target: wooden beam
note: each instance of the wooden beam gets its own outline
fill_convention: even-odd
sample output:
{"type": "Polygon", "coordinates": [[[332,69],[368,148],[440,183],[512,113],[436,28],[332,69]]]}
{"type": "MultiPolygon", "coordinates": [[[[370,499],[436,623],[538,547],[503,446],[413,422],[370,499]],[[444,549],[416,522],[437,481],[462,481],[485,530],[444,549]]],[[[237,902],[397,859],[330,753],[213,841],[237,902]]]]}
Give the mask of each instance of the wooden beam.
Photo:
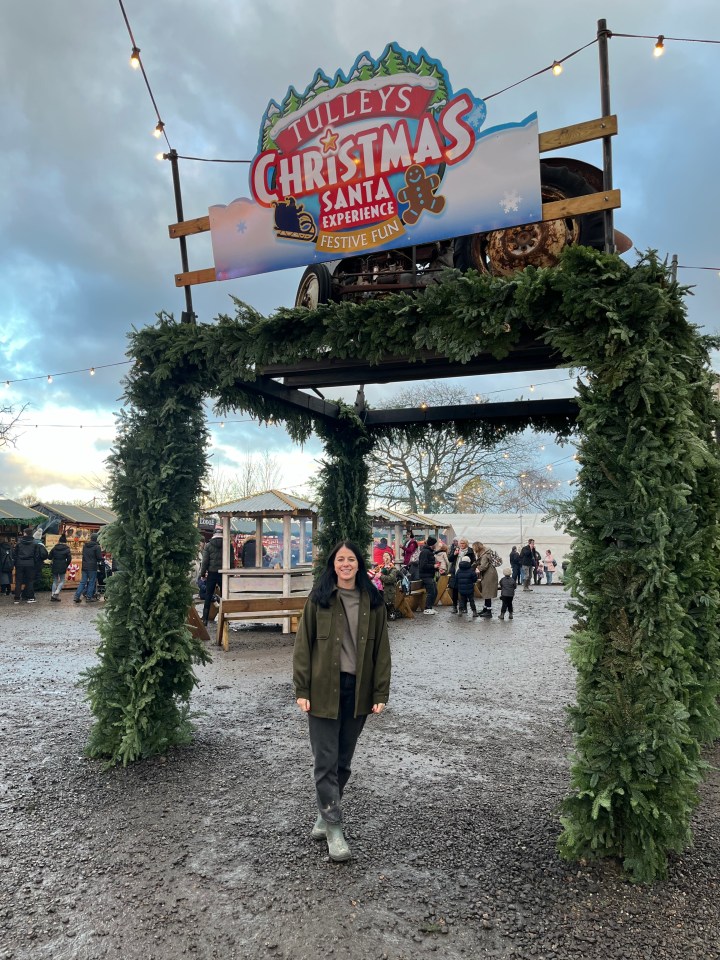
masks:
{"type": "Polygon", "coordinates": [[[215,267],[181,273],[175,275],[175,283],[177,287],[191,286],[203,283],[214,282],[216,279],[215,267]]]}
{"type": "Polygon", "coordinates": [[[618,131],[617,115],[611,115],[592,120],[556,129],[539,134],[539,149],[541,153],[566,147],[611,135],[615,135],[618,131]]]}
{"type": "Polygon", "coordinates": [[[239,385],[244,389],[258,394],[272,397],[312,415],[328,421],[337,421],[339,416],[339,409],[337,404],[322,400],[297,390],[285,386],[265,376],[259,376],[253,381],[242,381],[239,385]]]}
{"type": "Polygon", "coordinates": [[[369,410],[363,419],[367,427],[419,424],[438,422],[478,420],[489,422],[509,423],[530,417],[565,416],[576,417],[579,409],[578,401],[573,398],[555,398],[547,400],[502,402],[479,404],[469,404],[420,408],[400,408],[381,410],[369,410]]]}
{"type": "Polygon", "coordinates": [[[542,204],[543,221],[547,221],[577,216],[602,210],[620,208],[621,204],[621,194],[619,190],[609,190],[542,204]]]}
{"type": "Polygon", "coordinates": [[[204,232],[208,232],[210,229],[209,216],[205,216],[186,221],[169,225],[168,229],[170,238],[175,239],[180,237],[193,235],[204,232]]]}

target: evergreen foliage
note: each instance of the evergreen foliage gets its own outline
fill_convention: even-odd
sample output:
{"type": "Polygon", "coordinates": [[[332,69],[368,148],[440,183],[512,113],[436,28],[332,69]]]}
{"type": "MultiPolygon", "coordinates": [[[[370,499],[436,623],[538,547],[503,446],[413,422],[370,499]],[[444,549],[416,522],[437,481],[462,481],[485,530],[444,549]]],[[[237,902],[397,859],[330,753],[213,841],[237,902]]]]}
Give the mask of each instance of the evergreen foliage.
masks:
{"type": "MultiPolygon", "coordinates": [[[[111,764],[132,762],[190,741],[189,697],[197,681],[192,665],[209,660],[201,641],[194,639],[185,624],[193,593],[188,574],[198,549],[197,514],[205,464],[206,431],[201,400],[203,392],[195,369],[172,361],[170,350],[167,358],[155,357],[153,363],[144,355],[125,380],[129,411],[121,415],[118,440],[110,459],[111,505],[118,518],[104,538],[120,569],[107,582],[105,609],[99,619],[99,663],[83,675],[95,721],[86,752],[111,764]]],[[[144,334],[135,334],[132,341],[139,353],[144,334]]],[[[160,326],[169,330],[179,326],[164,320],[160,326]]]]}
{"type": "MultiPolygon", "coordinates": [[[[254,391],[257,374],[267,364],[348,356],[374,363],[388,353],[419,361],[427,349],[464,363],[482,348],[502,358],[518,340],[523,328],[546,339],[571,366],[587,369],[589,384],[579,385],[581,461],[577,496],[558,515],[575,538],[570,573],[576,623],[570,652],[578,673],[577,702],[570,712],[576,740],[571,794],[565,803],[560,849],[564,857],[619,857],[633,879],[645,882],[666,873],[668,855],[687,846],[702,768],[701,747],[720,733],[718,618],[720,607],[720,457],[711,431],[720,418],[708,353],[718,342],[700,335],[686,319],[682,289],[669,280],[665,266],[651,253],[631,268],[616,256],[571,246],[554,269],[529,269],[508,278],[453,272],[419,296],[397,295],[360,304],[332,303],[311,311],[282,309],[268,319],[236,300],[236,317],[221,316],[215,325],[178,324],[164,314],[157,325],[132,334],[131,351],[138,363],[126,382],[128,407],[111,460],[113,509],[119,514],[109,544],[122,570],[108,581],[106,612],[101,623],[100,664],[85,675],[95,721],[88,752],[123,764],[188,740],[188,701],[196,680],[192,667],[207,657],[184,625],[192,594],[187,575],[197,547],[195,520],[205,466],[204,394],[213,394],[220,411],[241,410],[265,422],[282,418],[292,438],[301,443],[316,429],[328,455],[319,478],[321,560],[339,539],[352,539],[364,548],[371,538],[367,512],[367,456],[379,431],[366,428],[354,409],[341,405],[339,423],[313,422],[312,415],[254,391]]],[[[491,444],[511,431],[479,422],[455,425],[456,433],[491,444]]],[[[568,436],[573,427],[566,419],[528,419],[527,424],[568,436]]],[[[428,426],[402,428],[417,438],[428,426]]]]}
{"type": "Polygon", "coordinates": [[[651,254],[632,269],[618,259],[579,248],[566,252],[562,270],[546,275],[533,293],[533,302],[553,318],[546,337],[567,359],[590,370],[590,385],[580,387],[579,429],[582,435],[578,493],[559,515],[575,539],[570,566],[576,624],[570,652],[578,672],[577,703],[570,711],[576,737],[571,796],[565,801],[560,850],[567,858],[617,856],[635,881],[649,881],[666,874],[668,853],[682,851],[691,841],[690,822],[702,773],[701,743],[718,736],[720,663],[718,643],[719,579],[718,492],[720,488],[720,458],[710,430],[720,414],[713,396],[708,350],[718,343],[702,336],[687,322],[681,289],[668,279],[665,267],[651,254]]]}
{"type": "Polygon", "coordinates": [[[373,445],[374,440],[353,409],[342,405],[339,424],[318,424],[316,430],[324,443],[326,458],[321,464],[317,484],[318,493],[317,506],[322,523],[317,536],[318,552],[316,567],[318,573],[324,569],[328,554],[340,540],[351,540],[362,550],[368,549],[372,538],[372,525],[368,515],[368,455],[373,445]]]}

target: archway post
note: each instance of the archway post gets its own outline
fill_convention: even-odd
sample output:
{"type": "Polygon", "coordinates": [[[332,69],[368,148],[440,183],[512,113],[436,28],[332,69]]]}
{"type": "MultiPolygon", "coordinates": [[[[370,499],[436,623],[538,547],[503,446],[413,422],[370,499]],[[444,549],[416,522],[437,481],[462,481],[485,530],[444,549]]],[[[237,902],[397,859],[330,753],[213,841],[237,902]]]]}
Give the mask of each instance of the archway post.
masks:
{"type": "MultiPolygon", "coordinates": [[[[285,310],[265,319],[239,302],[236,320],[223,316],[216,325],[177,324],[163,315],[158,326],[132,334],[132,353],[138,362],[126,381],[128,406],[110,462],[113,506],[119,517],[109,543],[122,568],[108,585],[107,612],[101,621],[100,663],[85,675],[95,722],[87,752],[111,763],[130,762],[188,740],[188,700],[196,681],[192,666],[208,657],[184,625],[192,593],[188,575],[197,547],[196,517],[205,465],[204,395],[215,394],[220,412],[238,408],[267,423],[282,418],[292,439],[302,443],[314,428],[326,446],[317,495],[324,523],[317,536],[316,569],[339,539],[352,539],[364,550],[370,543],[366,457],[378,432],[398,429],[415,436],[432,427],[425,412],[398,420],[315,399],[258,374],[267,363],[339,356],[376,364],[388,350],[413,360],[429,346],[456,363],[468,362],[481,344],[504,357],[525,331],[543,338],[567,365],[587,369],[590,383],[579,386],[580,468],[577,496],[559,515],[576,540],[569,570],[576,621],[570,651],[578,673],[577,702],[570,712],[576,747],[570,794],[565,804],[560,849],[564,857],[618,857],[634,880],[646,881],[665,874],[668,856],[690,843],[690,822],[703,769],[701,747],[720,731],[718,622],[720,618],[720,459],[712,431],[720,416],[708,354],[720,340],[701,336],[687,320],[681,289],[652,252],[632,268],[615,255],[571,246],[554,269],[530,269],[510,278],[454,273],[419,297],[395,296],[374,304],[330,304],[315,311],[285,310]]],[[[523,410],[511,423],[456,418],[458,410],[444,412],[459,432],[493,443],[507,430],[552,429],[567,437],[570,423],[567,407],[552,416],[523,410]]],[[[432,422],[442,423],[444,411],[435,408],[432,422]]]]}

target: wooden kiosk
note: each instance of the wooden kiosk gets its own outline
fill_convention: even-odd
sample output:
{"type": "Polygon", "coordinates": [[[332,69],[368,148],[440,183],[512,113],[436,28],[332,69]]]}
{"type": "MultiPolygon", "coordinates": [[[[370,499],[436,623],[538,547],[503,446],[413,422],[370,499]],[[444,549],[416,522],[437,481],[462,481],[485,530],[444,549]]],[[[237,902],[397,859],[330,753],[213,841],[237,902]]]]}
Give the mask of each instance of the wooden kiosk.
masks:
{"type": "Polygon", "coordinates": [[[205,512],[217,516],[223,528],[223,555],[221,595],[218,618],[217,643],[229,651],[229,628],[232,621],[251,621],[262,622],[281,620],[283,633],[289,633],[302,610],[312,585],[312,564],[302,562],[292,567],[291,556],[291,521],[298,521],[300,529],[300,561],[305,557],[309,534],[314,544],[318,517],[317,512],[309,501],[272,489],[243,499],[213,506],[205,512]],[[230,566],[231,522],[232,518],[255,519],[255,567],[230,566]],[[268,519],[281,519],[283,525],[281,565],[263,567],[263,522],[268,519]]]}

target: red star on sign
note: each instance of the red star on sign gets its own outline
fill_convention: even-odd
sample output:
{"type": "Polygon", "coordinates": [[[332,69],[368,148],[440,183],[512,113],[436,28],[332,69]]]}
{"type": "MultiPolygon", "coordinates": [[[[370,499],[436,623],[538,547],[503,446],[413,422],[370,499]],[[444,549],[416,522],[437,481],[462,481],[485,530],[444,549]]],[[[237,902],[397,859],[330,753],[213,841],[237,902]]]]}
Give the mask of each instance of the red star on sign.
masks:
{"type": "Polygon", "coordinates": [[[339,134],[337,133],[333,133],[330,128],[328,128],[324,138],[320,140],[320,144],[322,145],[324,153],[335,151],[337,149],[337,145],[339,134]]]}

